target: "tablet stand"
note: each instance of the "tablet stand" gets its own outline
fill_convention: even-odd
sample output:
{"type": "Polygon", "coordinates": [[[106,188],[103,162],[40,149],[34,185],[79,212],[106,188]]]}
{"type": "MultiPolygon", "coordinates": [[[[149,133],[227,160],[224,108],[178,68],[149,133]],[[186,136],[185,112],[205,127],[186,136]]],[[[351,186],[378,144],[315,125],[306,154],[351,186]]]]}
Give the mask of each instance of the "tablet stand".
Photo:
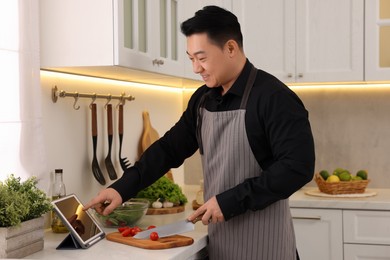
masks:
{"type": "Polygon", "coordinates": [[[58,245],[56,249],[58,250],[62,249],[67,250],[78,249],[82,248],[78,242],[70,232],[63,241],[58,245]]]}

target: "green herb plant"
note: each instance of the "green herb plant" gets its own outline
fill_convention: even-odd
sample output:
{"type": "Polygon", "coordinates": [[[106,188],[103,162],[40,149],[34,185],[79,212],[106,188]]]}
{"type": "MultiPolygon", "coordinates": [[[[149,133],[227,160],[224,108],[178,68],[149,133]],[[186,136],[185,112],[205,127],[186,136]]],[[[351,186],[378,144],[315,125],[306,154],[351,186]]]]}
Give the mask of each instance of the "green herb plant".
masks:
{"type": "Polygon", "coordinates": [[[31,177],[22,183],[20,177],[16,177],[12,174],[3,182],[0,181],[0,227],[18,226],[21,222],[33,219],[39,217],[53,209],[50,202],[50,198],[46,196],[46,193],[36,187],[37,181],[36,177],[31,177]]]}
{"type": "Polygon", "coordinates": [[[165,176],[163,176],[151,185],[148,187],[140,191],[135,197],[141,198],[145,198],[149,200],[151,204],[158,199],[162,201],[167,201],[171,202],[176,206],[185,204],[188,201],[186,197],[183,193],[180,187],[165,176]]]}

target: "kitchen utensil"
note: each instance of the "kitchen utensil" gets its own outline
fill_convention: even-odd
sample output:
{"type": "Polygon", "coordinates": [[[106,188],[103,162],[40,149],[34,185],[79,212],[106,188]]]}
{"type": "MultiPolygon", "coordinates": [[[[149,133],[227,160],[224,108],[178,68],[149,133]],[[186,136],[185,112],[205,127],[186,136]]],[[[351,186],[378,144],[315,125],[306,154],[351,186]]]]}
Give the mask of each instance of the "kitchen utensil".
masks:
{"type": "Polygon", "coordinates": [[[129,161],[126,157],[124,158],[121,157],[122,150],[123,134],[123,106],[121,103],[119,106],[119,117],[118,121],[119,121],[118,125],[119,141],[120,144],[119,149],[119,158],[122,169],[124,171],[131,165],[129,161]]]}
{"type": "MultiPolygon", "coordinates": [[[[144,110],[142,114],[143,118],[143,122],[144,126],[142,135],[141,140],[141,151],[142,153],[152,144],[160,138],[158,132],[153,127],[150,120],[149,112],[144,110]]],[[[171,170],[169,170],[166,174],[166,175],[170,180],[174,181],[173,176],[171,170]]]]}
{"type": "Polygon", "coordinates": [[[160,238],[156,242],[149,239],[136,239],[132,237],[124,237],[118,232],[114,232],[106,235],[106,239],[110,241],[117,242],[128,245],[145,249],[165,249],[185,246],[193,244],[194,240],[190,237],[178,235],[160,238]]]}
{"type": "Polygon", "coordinates": [[[139,239],[144,239],[149,237],[152,232],[157,232],[160,238],[161,237],[165,237],[174,235],[187,232],[192,231],[194,230],[195,226],[194,224],[200,220],[202,219],[203,214],[196,218],[192,221],[188,221],[187,219],[169,224],[161,226],[151,229],[140,232],[135,235],[134,238],[139,239]]]}
{"type": "Polygon", "coordinates": [[[152,127],[150,119],[149,112],[144,110],[142,114],[144,127],[141,142],[142,152],[143,152],[153,143],[160,138],[158,132],[152,127]]]}
{"type": "Polygon", "coordinates": [[[179,205],[181,206],[177,206],[165,208],[148,208],[146,215],[156,215],[173,214],[183,212],[185,209],[185,205],[179,205]]]}
{"type": "Polygon", "coordinates": [[[105,163],[108,174],[110,179],[113,180],[117,179],[117,175],[115,169],[111,160],[111,152],[113,135],[113,131],[112,112],[112,106],[111,104],[107,104],[107,121],[108,141],[108,153],[106,158],[105,159],[105,163]]]}
{"type": "Polygon", "coordinates": [[[92,103],[90,107],[91,107],[92,113],[92,130],[93,150],[92,170],[92,171],[96,179],[101,185],[105,185],[106,183],[105,179],[102,173],[98,163],[96,154],[97,146],[97,119],[96,104],[92,103]]]}

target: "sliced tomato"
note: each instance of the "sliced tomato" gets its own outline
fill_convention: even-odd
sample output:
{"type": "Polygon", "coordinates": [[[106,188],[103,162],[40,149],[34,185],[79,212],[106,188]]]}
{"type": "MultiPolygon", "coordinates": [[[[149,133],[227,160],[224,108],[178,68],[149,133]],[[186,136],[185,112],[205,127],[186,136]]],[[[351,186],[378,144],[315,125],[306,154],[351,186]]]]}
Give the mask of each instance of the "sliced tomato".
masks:
{"type": "Polygon", "coordinates": [[[126,229],[122,232],[121,233],[123,237],[134,236],[133,231],[133,229],[131,228],[127,228],[129,229],[126,229]]]}
{"type": "Polygon", "coordinates": [[[156,228],[156,226],[152,225],[150,225],[147,229],[147,230],[151,229],[156,228]]]}
{"type": "Polygon", "coordinates": [[[118,232],[122,233],[124,231],[127,229],[131,228],[127,226],[123,226],[125,227],[120,227],[118,228],[118,232]]]}
{"type": "Polygon", "coordinates": [[[133,231],[137,232],[141,232],[142,230],[140,227],[136,226],[132,228],[135,230],[133,231]]]}

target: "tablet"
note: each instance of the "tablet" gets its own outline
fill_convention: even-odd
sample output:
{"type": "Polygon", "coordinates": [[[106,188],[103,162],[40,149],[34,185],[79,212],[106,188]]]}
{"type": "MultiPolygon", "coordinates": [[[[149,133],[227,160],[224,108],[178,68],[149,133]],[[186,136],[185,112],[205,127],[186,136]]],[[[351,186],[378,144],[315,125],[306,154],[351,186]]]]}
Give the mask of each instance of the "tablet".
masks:
{"type": "Polygon", "coordinates": [[[68,229],[73,240],[75,239],[81,248],[88,248],[105,237],[105,233],[88,211],[84,211],[82,204],[75,194],[71,194],[58,199],[51,202],[53,206],[55,211],[64,224],[68,229]]]}

